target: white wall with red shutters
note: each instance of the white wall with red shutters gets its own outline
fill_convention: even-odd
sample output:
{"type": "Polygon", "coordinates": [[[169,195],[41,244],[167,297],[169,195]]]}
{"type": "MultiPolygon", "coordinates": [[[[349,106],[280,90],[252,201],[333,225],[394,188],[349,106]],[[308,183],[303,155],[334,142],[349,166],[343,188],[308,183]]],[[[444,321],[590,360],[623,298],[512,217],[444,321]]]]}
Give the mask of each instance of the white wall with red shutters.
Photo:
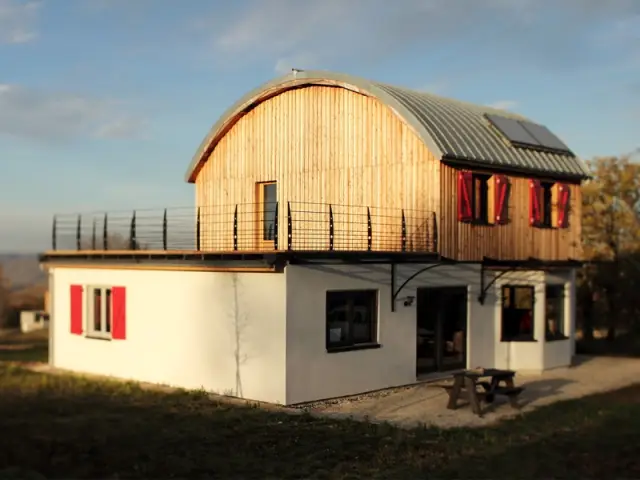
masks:
{"type": "MultiPolygon", "coordinates": [[[[477,301],[480,290],[480,269],[478,265],[462,264],[453,266],[441,266],[417,276],[398,296],[395,313],[391,311],[390,265],[314,266],[287,266],[285,274],[54,268],[50,273],[52,299],[50,363],[59,368],[190,388],[204,388],[210,391],[258,400],[289,404],[354,394],[416,382],[416,303],[404,306],[406,296],[415,296],[418,287],[467,286],[467,367],[491,367],[535,371],[568,365],[574,352],[573,342],[575,302],[574,274],[553,275],[536,272],[513,272],[502,277],[489,291],[484,306],[477,301]],[[380,348],[329,353],[326,349],[326,290],[378,289],[378,340],[380,348]],[[84,333],[72,333],[71,291],[73,285],[88,287],[92,285],[124,287],[125,302],[124,339],[107,340],[86,338],[84,333]],[[536,293],[534,320],[536,342],[501,342],[501,285],[515,283],[534,285],[536,293]],[[565,331],[570,333],[570,340],[544,342],[544,283],[564,283],[567,289],[565,331]]],[[[424,265],[397,265],[397,286],[424,265]]],[[[84,302],[80,308],[85,320],[87,309],[84,302]]]]}
{"type": "Polygon", "coordinates": [[[273,273],[249,273],[70,268],[52,268],[50,274],[52,297],[52,310],[50,332],[52,345],[50,359],[53,367],[195,389],[200,388],[215,392],[280,403],[286,402],[285,367],[285,308],[286,304],[285,275],[273,273]],[[87,299],[81,297],[82,304],[76,308],[82,316],[81,331],[72,326],[72,290],[96,285],[121,287],[125,303],[120,338],[110,340],[86,338],[87,299]]]}

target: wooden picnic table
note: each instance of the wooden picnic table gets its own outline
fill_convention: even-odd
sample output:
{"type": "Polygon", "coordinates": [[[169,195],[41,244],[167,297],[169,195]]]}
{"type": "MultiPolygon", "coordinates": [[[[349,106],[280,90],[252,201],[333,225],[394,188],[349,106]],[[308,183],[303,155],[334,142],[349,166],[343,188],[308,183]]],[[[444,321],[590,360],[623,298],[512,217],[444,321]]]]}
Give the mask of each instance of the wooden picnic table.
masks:
{"type": "Polygon", "coordinates": [[[449,395],[449,400],[447,406],[448,409],[456,409],[458,405],[458,401],[463,391],[465,392],[471,406],[473,412],[482,417],[481,402],[483,400],[487,403],[492,403],[497,395],[504,395],[508,397],[510,403],[513,408],[519,408],[517,398],[523,390],[523,387],[515,387],[514,382],[515,372],[510,370],[488,369],[479,369],[477,370],[466,370],[453,373],[454,381],[453,385],[444,386],[449,395]],[[478,391],[478,387],[482,387],[482,391],[478,391]]]}

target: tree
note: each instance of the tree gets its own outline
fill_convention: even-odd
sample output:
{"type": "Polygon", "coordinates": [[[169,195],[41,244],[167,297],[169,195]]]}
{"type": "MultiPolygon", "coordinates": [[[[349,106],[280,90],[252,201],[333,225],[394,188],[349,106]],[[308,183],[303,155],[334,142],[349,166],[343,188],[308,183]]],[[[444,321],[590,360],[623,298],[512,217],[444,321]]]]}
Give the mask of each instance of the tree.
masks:
{"type": "Polygon", "coordinates": [[[615,338],[620,306],[618,302],[623,294],[622,284],[628,284],[627,279],[623,279],[624,273],[628,268],[621,267],[621,262],[640,252],[640,165],[633,162],[630,155],[619,157],[600,157],[588,162],[593,178],[583,186],[583,211],[582,226],[583,246],[585,257],[588,261],[599,262],[596,269],[590,268],[585,271],[585,281],[592,286],[589,287],[592,299],[596,289],[603,291],[608,313],[608,339],[615,338]]]}

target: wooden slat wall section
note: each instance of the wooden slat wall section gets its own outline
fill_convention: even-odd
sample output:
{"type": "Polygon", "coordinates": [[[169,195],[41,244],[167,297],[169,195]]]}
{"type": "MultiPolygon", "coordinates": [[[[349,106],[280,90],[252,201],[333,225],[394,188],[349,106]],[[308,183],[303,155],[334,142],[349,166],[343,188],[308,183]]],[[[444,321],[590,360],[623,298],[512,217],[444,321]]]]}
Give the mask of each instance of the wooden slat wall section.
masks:
{"type": "MultiPolygon", "coordinates": [[[[437,212],[439,201],[440,162],[434,158],[416,134],[388,108],[376,99],[341,88],[322,86],[312,86],[284,92],[260,104],[241,118],[219,142],[196,179],[196,204],[202,208],[202,248],[206,250],[231,250],[233,205],[239,204],[240,219],[239,249],[252,249],[256,243],[246,231],[255,219],[255,182],[277,181],[280,207],[286,215],[286,202],[291,201],[294,212],[294,249],[328,249],[328,208],[308,203],[334,204],[336,249],[367,249],[366,205],[371,207],[374,250],[400,249],[401,209],[405,209],[409,240],[417,251],[427,243],[424,232],[431,229],[431,213],[437,212]],[[302,214],[298,210],[323,210],[324,214],[302,214]]],[[[286,249],[286,225],[281,222],[279,249],[286,249]]]]}
{"type": "Polygon", "coordinates": [[[566,229],[541,229],[531,227],[529,223],[529,178],[510,176],[511,190],[509,200],[509,223],[505,225],[481,226],[457,222],[457,170],[443,163],[441,167],[441,190],[442,194],[440,215],[439,250],[444,256],[463,261],[472,261],[481,260],[483,256],[504,260],[521,260],[532,257],[544,260],[581,259],[581,191],[579,185],[571,185],[571,210],[569,218],[570,226],[566,229]]]}

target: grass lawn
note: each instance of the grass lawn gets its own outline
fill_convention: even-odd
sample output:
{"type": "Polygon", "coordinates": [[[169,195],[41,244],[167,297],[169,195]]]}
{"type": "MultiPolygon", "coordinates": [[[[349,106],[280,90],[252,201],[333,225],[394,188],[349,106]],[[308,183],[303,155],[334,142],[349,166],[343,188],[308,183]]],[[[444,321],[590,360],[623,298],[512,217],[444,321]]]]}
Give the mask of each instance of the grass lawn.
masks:
{"type": "Polygon", "coordinates": [[[6,334],[0,335],[0,361],[23,361],[44,362],[48,362],[48,330],[44,329],[23,334],[18,330],[6,334]]]}
{"type": "Polygon", "coordinates": [[[276,414],[249,407],[238,407],[216,402],[200,392],[165,392],[146,390],[133,383],[92,380],[75,376],[35,373],[10,364],[0,363],[0,479],[19,478],[14,472],[38,473],[47,478],[338,478],[542,478],[640,478],[640,385],[611,393],[555,404],[491,428],[450,430],[424,429],[405,431],[386,425],[315,419],[307,415],[276,414]]]}

